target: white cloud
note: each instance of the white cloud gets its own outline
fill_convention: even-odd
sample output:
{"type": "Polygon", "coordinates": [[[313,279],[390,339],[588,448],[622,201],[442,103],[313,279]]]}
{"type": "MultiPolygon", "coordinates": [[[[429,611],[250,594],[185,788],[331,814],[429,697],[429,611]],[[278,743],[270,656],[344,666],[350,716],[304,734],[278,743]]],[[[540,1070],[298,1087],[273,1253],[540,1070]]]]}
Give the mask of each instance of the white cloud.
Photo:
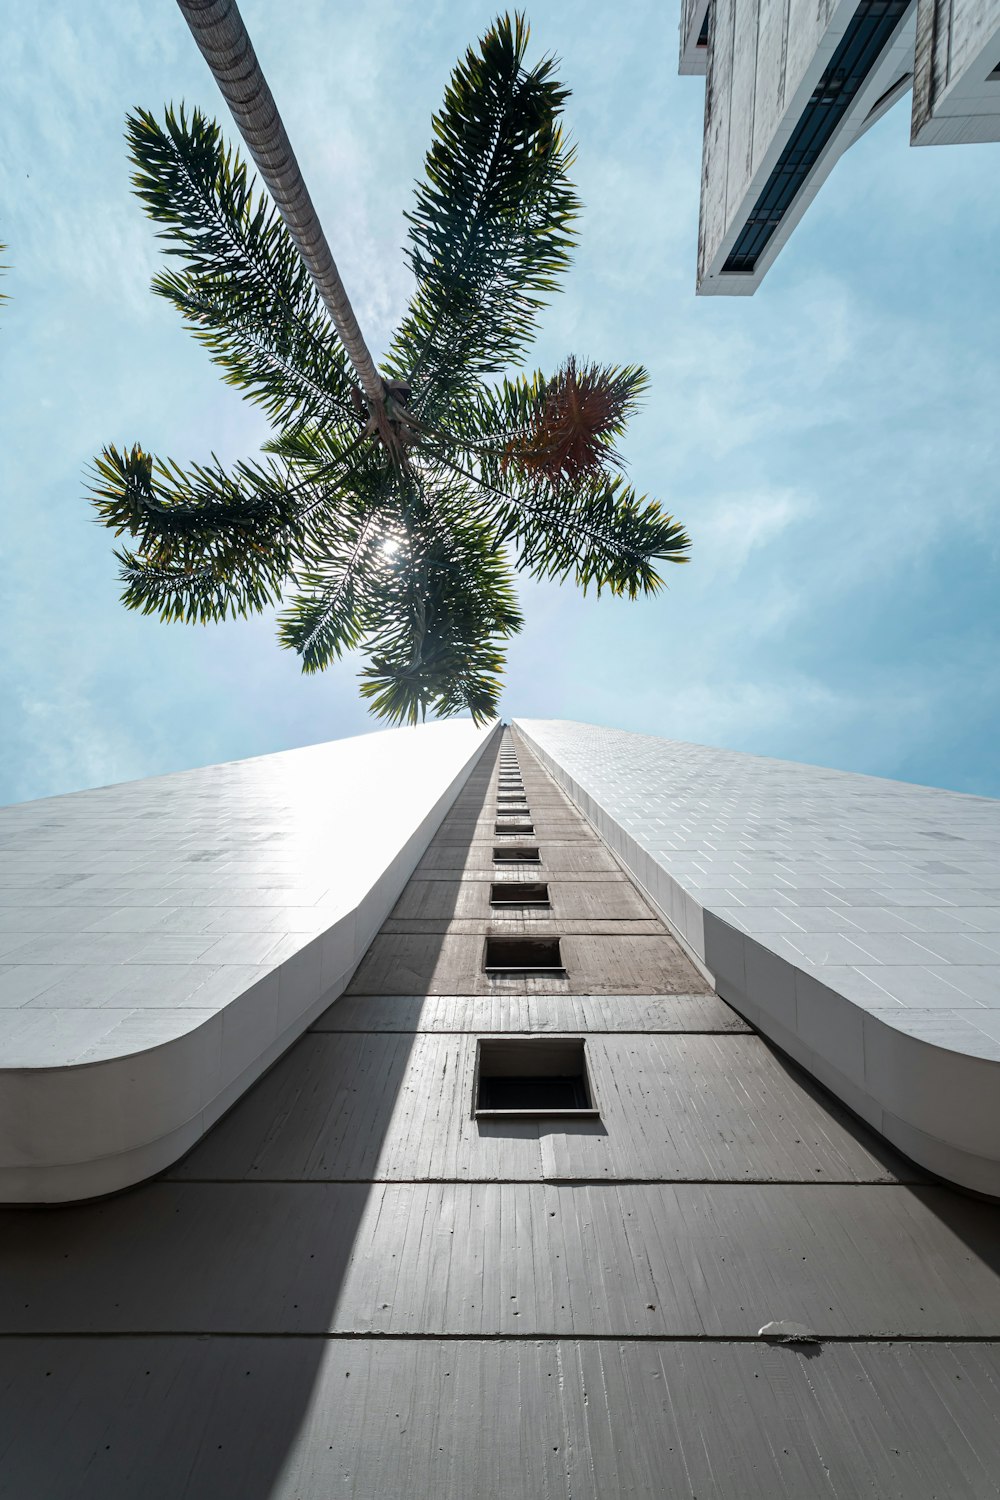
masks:
{"type": "Polygon", "coordinates": [[[711,581],[740,573],[746,566],[752,553],[768,546],[789,529],[815,513],[816,503],[813,497],[793,490],[777,490],[747,493],[715,499],[700,511],[697,526],[699,560],[711,581]]]}

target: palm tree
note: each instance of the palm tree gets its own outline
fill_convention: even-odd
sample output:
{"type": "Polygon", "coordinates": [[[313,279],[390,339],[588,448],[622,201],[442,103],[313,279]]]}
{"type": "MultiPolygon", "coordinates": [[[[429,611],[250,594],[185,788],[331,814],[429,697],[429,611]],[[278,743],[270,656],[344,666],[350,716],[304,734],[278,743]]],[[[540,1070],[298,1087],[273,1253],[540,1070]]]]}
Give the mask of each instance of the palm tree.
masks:
{"type": "Polygon", "coordinates": [[[478,721],[496,714],[505,640],[521,628],[510,561],[534,577],[554,577],[633,598],[661,587],[657,561],[684,562],[689,540],[675,520],[624,482],[616,444],[646,384],[643,369],[566,363],[551,377],[503,374],[522,358],[535,332],[538,310],[568,264],[578,203],[567,176],[573,158],[558,125],[565,98],[550,58],[526,68],[528,29],[521,16],[500,18],[452,74],[409,222],[409,259],[417,287],[380,372],[374,368],[233,0],[180,0],[279,208],[257,192],[245,165],[203,113],[167,110],[163,126],[141,109],[127,120],[134,188],[179,266],[156,275],[153,290],[172,302],[231,383],[264,408],[277,427],[262,459],[225,470],[216,460],[184,469],[134,448],[106,447],[96,461],[92,495],[102,522],[131,543],[119,553],[126,606],[165,618],[206,622],[263,610],[285,598],[278,636],[314,672],[359,647],[368,653],[360,687],[374,713],[394,723],[469,710],[478,721]]]}

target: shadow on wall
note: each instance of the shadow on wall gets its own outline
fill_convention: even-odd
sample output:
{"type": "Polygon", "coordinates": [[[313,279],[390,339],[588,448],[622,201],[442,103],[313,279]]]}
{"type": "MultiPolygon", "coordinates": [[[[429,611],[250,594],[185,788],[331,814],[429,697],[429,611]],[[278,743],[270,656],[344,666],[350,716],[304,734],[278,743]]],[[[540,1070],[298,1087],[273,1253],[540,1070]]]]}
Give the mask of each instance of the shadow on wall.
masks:
{"type": "MultiPolygon", "coordinates": [[[[327,1338],[371,1188],[370,1181],[323,1182],[323,1161],[304,1161],[292,1178],[269,1177],[260,1127],[262,1097],[280,1111],[321,1079],[308,1065],[317,1035],[308,1032],[166,1176],[105,1200],[80,1205],[0,1210],[0,1484],[0,1500],[125,1500],[272,1500],[303,1424],[308,1424],[320,1368],[333,1346],[327,1338]]],[[[407,1068],[415,1034],[402,1033],[346,1121],[352,1136],[352,1175],[373,1178],[407,1068]]],[[[499,751],[500,737],[483,754],[454,805],[484,800],[499,751]]],[[[364,1398],[358,1344],[345,1341],[336,1347],[343,1354],[345,1397],[354,1359],[356,1390],[343,1406],[364,1398]]],[[[407,1014],[405,1025],[419,1025],[419,1004],[407,1014]]],[[[469,842],[455,845],[462,865],[469,842]]],[[[310,1445],[329,1447],[314,1433],[310,1445]]]]}
{"type": "Polygon", "coordinates": [[[546,1121],[541,1118],[527,1121],[502,1121],[478,1120],[477,1125],[479,1137],[485,1139],[516,1139],[537,1140],[548,1135],[557,1135],[561,1137],[606,1137],[609,1132],[600,1119],[546,1121]]]}

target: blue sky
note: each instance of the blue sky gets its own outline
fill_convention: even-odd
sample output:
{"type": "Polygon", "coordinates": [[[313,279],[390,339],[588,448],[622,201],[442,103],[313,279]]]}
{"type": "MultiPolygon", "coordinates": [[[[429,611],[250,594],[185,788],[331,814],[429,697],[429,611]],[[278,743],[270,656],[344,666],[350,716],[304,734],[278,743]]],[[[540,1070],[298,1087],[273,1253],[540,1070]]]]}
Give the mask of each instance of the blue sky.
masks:
{"type": "MultiPolygon", "coordinates": [[[[638,605],[579,597],[571,588],[524,584],[525,630],[511,650],[503,714],[578,719],[1000,796],[996,488],[1000,402],[999,147],[908,148],[908,101],[895,108],[837,167],[754,299],[697,299],[693,296],[703,83],[676,75],[676,5],[644,0],[612,7],[540,0],[529,9],[535,49],[560,55],[583,200],[582,242],[564,293],[546,313],[535,361],[549,369],[567,355],[648,365],[652,392],[626,443],[632,481],[666,503],[693,534],[692,563],[670,571],[668,592],[638,605]]],[[[255,453],[267,426],[220,378],[168,306],[146,290],[158,260],[154,232],[130,193],[122,129],[126,109],[185,99],[229,120],[209,74],[171,1],[2,0],[2,220],[11,300],[0,314],[2,505],[0,509],[0,803],[375,730],[357,695],[354,662],[309,679],[275,643],[270,618],[206,628],[165,626],[120,607],[109,535],[91,523],[82,475],[103,442],[132,442],[182,461],[255,453]]],[[[451,63],[493,14],[481,4],[244,0],[243,11],[370,344],[382,351],[408,297],[403,216],[451,63]]]]}

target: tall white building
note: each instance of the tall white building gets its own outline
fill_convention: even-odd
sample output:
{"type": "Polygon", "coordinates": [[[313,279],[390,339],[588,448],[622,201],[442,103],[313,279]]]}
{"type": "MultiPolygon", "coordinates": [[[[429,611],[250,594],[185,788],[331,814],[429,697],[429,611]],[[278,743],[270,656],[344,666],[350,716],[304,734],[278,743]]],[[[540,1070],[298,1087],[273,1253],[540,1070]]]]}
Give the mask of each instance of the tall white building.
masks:
{"type": "Polygon", "coordinates": [[[466,721],[392,732],[0,809],[0,1226],[0,1500],[440,1500],[601,1500],[987,1497],[1000,1481],[1000,802],[577,724],[521,720],[480,731],[466,721]]]}
{"type": "Polygon", "coordinates": [[[680,72],[706,75],[706,96],[697,281],[700,294],[752,295],[839,156],[896,102],[912,91],[912,145],[1000,141],[1000,0],[807,0],[681,0],[680,72]]]}

